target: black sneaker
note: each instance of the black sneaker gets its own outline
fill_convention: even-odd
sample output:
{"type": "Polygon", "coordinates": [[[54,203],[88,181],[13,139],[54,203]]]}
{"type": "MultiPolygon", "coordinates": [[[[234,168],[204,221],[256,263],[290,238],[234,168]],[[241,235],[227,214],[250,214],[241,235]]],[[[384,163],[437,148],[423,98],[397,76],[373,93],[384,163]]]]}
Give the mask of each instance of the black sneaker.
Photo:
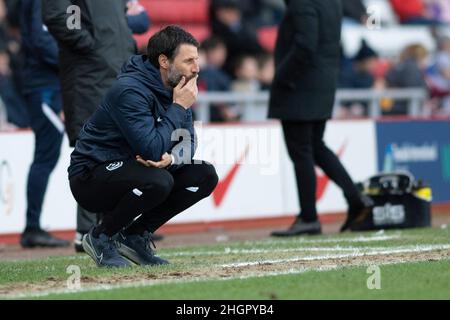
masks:
{"type": "Polygon", "coordinates": [[[69,246],[70,242],[53,236],[47,232],[41,229],[33,229],[31,230],[26,230],[22,233],[20,243],[23,248],[46,247],[50,248],[65,247],[69,246]]]}
{"type": "Polygon", "coordinates": [[[318,235],[322,233],[320,221],[309,222],[305,222],[298,218],[287,230],[275,231],[271,233],[271,236],[278,237],[284,237],[304,235],[318,235]]]}
{"type": "Polygon", "coordinates": [[[359,201],[348,205],[349,207],[346,221],[342,226],[340,230],[342,232],[346,231],[352,228],[352,225],[362,222],[370,213],[374,205],[374,203],[372,199],[366,195],[360,193],[359,201]]]}
{"type": "Polygon", "coordinates": [[[82,243],[84,250],[88,255],[92,257],[98,266],[103,267],[127,267],[132,266],[130,262],[121,256],[117,250],[116,241],[104,234],[100,234],[98,238],[94,238],[93,233],[92,234],[94,227],[90,232],[84,235],[82,243]]]}
{"type": "Polygon", "coordinates": [[[145,231],[143,235],[125,235],[122,233],[117,234],[118,250],[121,255],[132,261],[137,264],[142,265],[164,265],[169,264],[169,262],[156,256],[155,257],[155,253],[150,244],[154,245],[152,237],[152,233],[145,231]]]}

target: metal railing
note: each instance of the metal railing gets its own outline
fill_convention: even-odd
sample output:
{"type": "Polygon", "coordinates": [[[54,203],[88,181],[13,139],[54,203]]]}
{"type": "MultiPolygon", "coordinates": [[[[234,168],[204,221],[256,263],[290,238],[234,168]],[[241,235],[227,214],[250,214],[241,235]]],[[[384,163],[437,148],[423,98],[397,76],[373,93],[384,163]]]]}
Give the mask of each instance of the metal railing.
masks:
{"type": "MultiPolygon", "coordinates": [[[[384,99],[389,99],[393,101],[403,101],[407,103],[408,116],[416,117],[425,115],[424,104],[428,97],[427,91],[421,88],[412,88],[410,89],[399,89],[377,90],[370,89],[356,90],[338,90],[336,95],[335,108],[340,105],[351,102],[363,102],[368,104],[368,115],[374,118],[382,116],[382,110],[380,102],[384,99]]],[[[210,118],[210,105],[223,103],[233,105],[239,108],[242,117],[242,121],[246,122],[253,121],[261,121],[266,119],[269,96],[268,92],[203,92],[199,94],[196,109],[197,119],[203,122],[209,122],[210,118]]]]}
{"type": "Polygon", "coordinates": [[[388,99],[394,101],[405,101],[407,104],[407,116],[416,117],[425,115],[425,110],[424,106],[428,96],[428,94],[426,90],[422,88],[412,88],[410,89],[405,89],[369,90],[364,89],[352,90],[338,90],[336,97],[336,101],[335,105],[341,105],[345,102],[359,101],[368,102],[368,115],[375,118],[382,116],[381,99],[388,99]]]}
{"type": "MultiPolygon", "coordinates": [[[[224,103],[236,106],[240,110],[242,122],[261,121],[266,120],[269,96],[269,92],[202,92],[199,95],[195,109],[198,120],[206,123],[210,121],[210,105],[216,103],[224,103]]],[[[336,96],[335,107],[350,102],[355,101],[360,102],[364,102],[368,104],[368,115],[373,118],[380,117],[382,114],[380,103],[382,99],[390,99],[394,101],[407,101],[408,116],[414,117],[426,115],[424,107],[424,103],[427,99],[428,95],[425,89],[419,88],[412,89],[392,89],[379,91],[375,90],[338,90],[336,96]]],[[[0,97],[0,129],[6,125],[6,109],[0,97]]]]}

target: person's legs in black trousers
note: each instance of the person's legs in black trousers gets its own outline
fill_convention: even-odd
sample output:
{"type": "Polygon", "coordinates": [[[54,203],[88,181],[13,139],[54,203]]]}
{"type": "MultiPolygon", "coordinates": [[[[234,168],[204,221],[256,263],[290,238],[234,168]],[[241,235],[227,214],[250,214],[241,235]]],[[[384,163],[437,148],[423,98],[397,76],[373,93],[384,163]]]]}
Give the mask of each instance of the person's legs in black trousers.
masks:
{"type": "Polygon", "coordinates": [[[316,179],[314,157],[313,143],[314,123],[308,122],[283,122],[283,132],[290,157],[294,164],[299,199],[299,203],[301,208],[301,217],[304,222],[312,222],[317,220],[316,201],[316,179]]]}
{"type": "Polygon", "coordinates": [[[173,173],[163,169],[148,168],[133,160],[122,162],[101,164],[89,172],[71,178],[71,188],[76,200],[87,210],[104,213],[101,223],[83,238],[83,247],[99,265],[124,266],[128,265],[112,242],[115,235],[118,242],[120,253],[136,263],[145,264],[163,264],[164,260],[154,257],[151,247],[147,244],[151,239],[152,228],[157,228],[176,214],[186,209],[211,193],[217,182],[217,176],[211,164],[198,164],[183,167],[173,173]],[[119,232],[131,224],[129,230],[138,229],[139,233],[131,235],[130,232],[119,232]],[[133,223],[134,218],[143,215],[133,223]]]}
{"type": "Polygon", "coordinates": [[[363,209],[371,205],[368,201],[365,201],[353,182],[350,176],[337,157],[324,143],[323,138],[326,126],[326,121],[306,122],[292,122],[284,121],[282,123],[285,139],[289,154],[294,164],[298,189],[299,201],[301,207],[301,211],[295,223],[287,231],[276,231],[271,235],[280,236],[288,236],[308,233],[313,234],[320,233],[320,224],[318,221],[316,207],[316,180],[315,165],[319,166],[329,178],[341,188],[349,205],[348,219],[343,228],[363,209]]]}
{"type": "Polygon", "coordinates": [[[321,226],[318,221],[316,207],[316,180],[314,156],[313,144],[314,138],[314,122],[299,122],[283,121],[282,126],[286,144],[289,155],[294,164],[299,202],[301,209],[299,214],[293,225],[287,230],[276,231],[272,232],[272,236],[292,236],[306,234],[321,234],[321,226]]]}
{"type": "Polygon", "coordinates": [[[323,138],[326,126],[326,121],[315,123],[314,128],[313,146],[315,162],[332,181],[338,185],[343,192],[343,193],[348,205],[347,220],[341,228],[341,231],[345,231],[356,218],[361,217],[368,212],[369,208],[373,205],[373,201],[358,190],[349,174],[338,158],[324,143],[323,138]]]}
{"type": "Polygon", "coordinates": [[[159,205],[143,215],[133,223],[130,227],[125,230],[125,234],[141,234],[146,231],[154,233],[159,228],[172,218],[201,200],[209,196],[217,185],[218,179],[216,172],[213,166],[203,161],[201,164],[193,164],[185,165],[176,171],[172,173],[174,184],[172,191],[165,201],[159,205]]]}
{"type": "Polygon", "coordinates": [[[48,184],[49,178],[58,161],[64,132],[64,127],[62,122],[59,118],[59,114],[61,110],[61,99],[59,91],[51,90],[38,90],[25,96],[32,129],[35,136],[35,146],[33,162],[30,167],[28,175],[27,186],[27,198],[26,227],[21,238],[21,246],[26,247],[42,246],[49,247],[60,247],[70,245],[68,241],[56,238],[45,231],[41,229],[40,222],[42,207],[48,184]]]}
{"type": "Polygon", "coordinates": [[[149,246],[149,242],[152,242],[153,234],[157,229],[175,216],[211,194],[219,180],[213,166],[204,162],[200,164],[195,164],[185,165],[176,171],[172,173],[174,184],[170,195],[160,204],[154,208],[144,213],[118,236],[118,242],[120,243],[119,252],[130,260],[141,265],[156,265],[167,264],[167,261],[154,255],[152,250],[149,246]]]}
{"type": "Polygon", "coordinates": [[[314,123],[313,132],[313,147],[315,163],[319,166],[328,177],[340,187],[343,192],[346,199],[349,204],[354,203],[359,201],[359,193],[355,185],[347,171],[342,164],[336,154],[329,149],[324,143],[323,138],[326,126],[326,121],[323,121],[314,123]]]}
{"type": "Polygon", "coordinates": [[[95,229],[95,235],[103,233],[110,237],[114,235],[130,223],[140,214],[149,210],[156,206],[165,200],[171,192],[173,185],[173,179],[171,174],[166,170],[154,168],[148,168],[140,164],[134,160],[122,161],[115,163],[107,163],[98,165],[89,172],[73,177],[70,182],[72,191],[77,201],[82,207],[94,212],[103,212],[103,218],[101,222],[95,229]]]}

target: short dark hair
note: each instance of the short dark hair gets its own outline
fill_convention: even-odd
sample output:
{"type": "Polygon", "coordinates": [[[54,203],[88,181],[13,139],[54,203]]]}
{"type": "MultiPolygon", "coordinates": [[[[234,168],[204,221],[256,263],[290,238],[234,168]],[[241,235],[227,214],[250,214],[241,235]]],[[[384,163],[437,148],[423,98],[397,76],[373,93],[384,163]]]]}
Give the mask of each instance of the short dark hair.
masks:
{"type": "Polygon", "coordinates": [[[215,49],[220,46],[225,46],[225,42],[220,38],[216,36],[211,36],[203,41],[201,44],[200,48],[206,52],[208,52],[215,49]]]}
{"type": "Polygon", "coordinates": [[[147,53],[148,59],[155,67],[159,69],[159,62],[158,60],[160,55],[163,54],[168,57],[169,60],[173,60],[178,52],[179,47],[183,44],[187,44],[192,45],[198,48],[199,44],[197,40],[191,34],[180,27],[175,25],[171,25],[162,29],[151,37],[149,40],[147,48],[147,53]]]}

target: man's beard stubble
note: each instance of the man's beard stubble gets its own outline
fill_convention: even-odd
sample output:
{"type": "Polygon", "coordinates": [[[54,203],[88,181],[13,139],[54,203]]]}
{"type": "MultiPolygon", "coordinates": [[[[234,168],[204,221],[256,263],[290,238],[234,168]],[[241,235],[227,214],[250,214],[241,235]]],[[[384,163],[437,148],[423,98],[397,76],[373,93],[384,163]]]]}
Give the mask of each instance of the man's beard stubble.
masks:
{"type": "Polygon", "coordinates": [[[179,72],[172,64],[169,68],[167,78],[168,76],[168,84],[173,88],[175,88],[181,80],[182,76],[183,76],[181,72],[179,72]]]}
{"type": "Polygon", "coordinates": [[[190,80],[196,76],[196,74],[194,74],[189,77],[186,76],[176,69],[174,65],[171,65],[169,68],[167,78],[168,76],[168,84],[173,88],[174,88],[178,85],[181,80],[183,76],[186,77],[186,83],[190,80]]]}

